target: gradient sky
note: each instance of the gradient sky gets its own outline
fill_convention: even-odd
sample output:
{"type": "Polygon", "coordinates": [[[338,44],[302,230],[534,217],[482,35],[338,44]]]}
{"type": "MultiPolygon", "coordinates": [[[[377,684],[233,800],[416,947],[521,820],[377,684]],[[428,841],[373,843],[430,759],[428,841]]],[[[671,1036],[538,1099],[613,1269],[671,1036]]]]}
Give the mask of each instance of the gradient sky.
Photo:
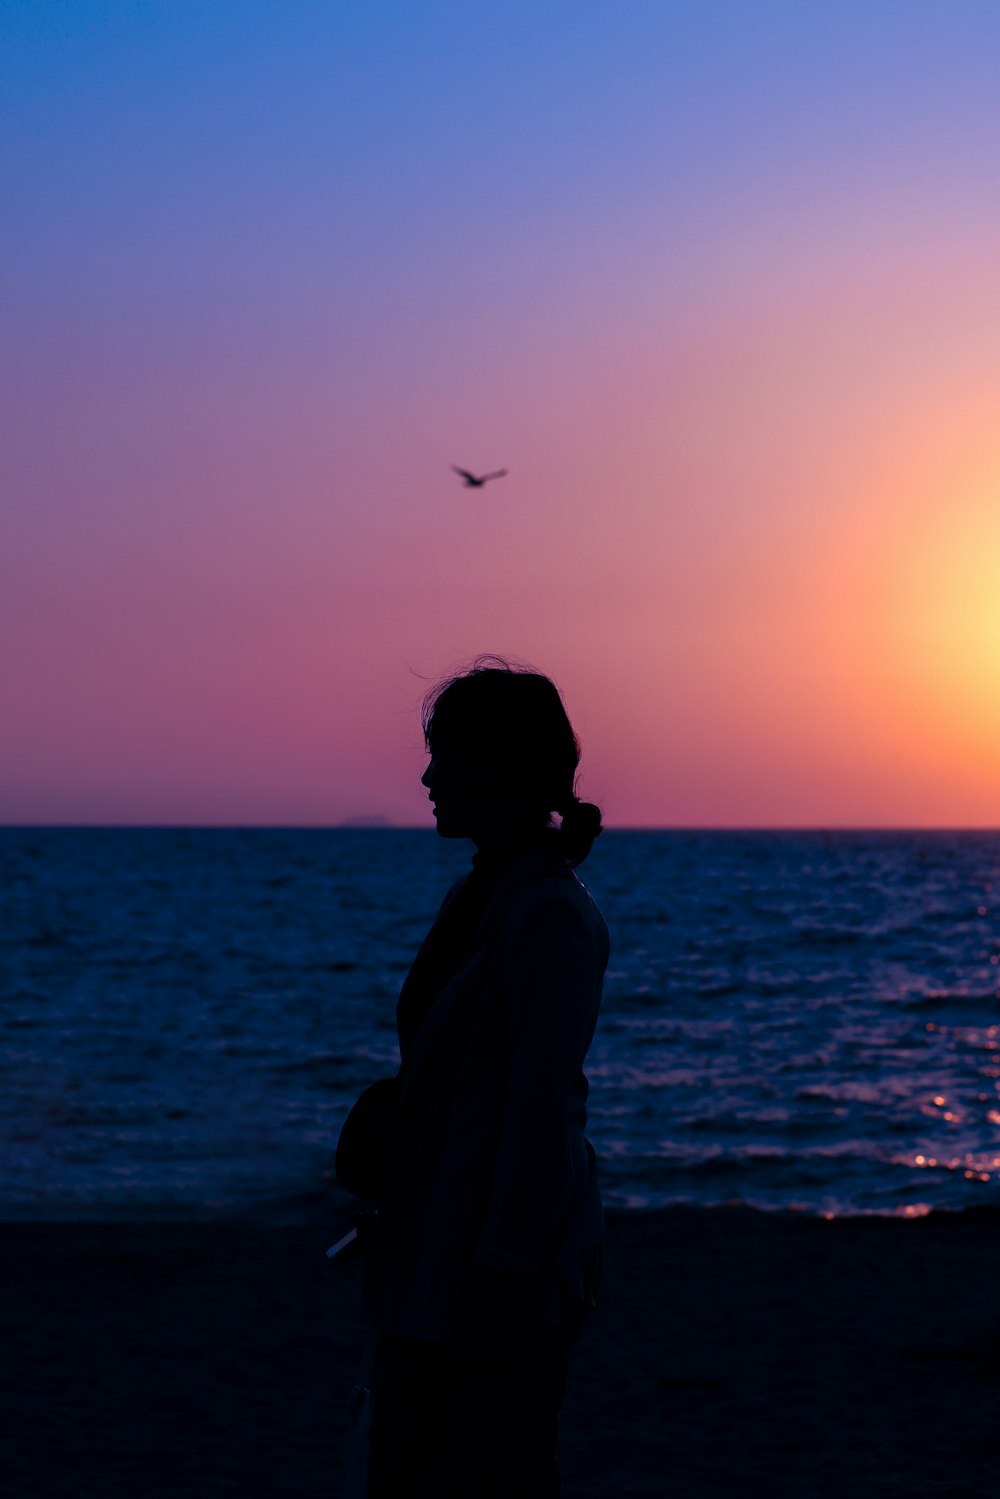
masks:
{"type": "Polygon", "coordinates": [[[431,679],[481,651],[511,654],[555,676],[585,747],[580,791],[603,802],[609,825],[1000,825],[1000,8],[988,0],[491,2],[20,1],[0,10],[4,108],[0,456],[0,822],[327,823],[370,812],[429,826],[417,705],[431,679]],[[463,491],[448,463],[511,471],[484,491],[463,491]]]}

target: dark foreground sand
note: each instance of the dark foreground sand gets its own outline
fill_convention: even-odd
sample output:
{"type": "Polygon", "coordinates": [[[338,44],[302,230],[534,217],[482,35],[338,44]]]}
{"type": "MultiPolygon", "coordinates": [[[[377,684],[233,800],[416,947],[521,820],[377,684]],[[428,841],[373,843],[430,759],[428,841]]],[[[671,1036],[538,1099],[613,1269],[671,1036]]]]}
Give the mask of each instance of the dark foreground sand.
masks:
{"type": "MultiPolygon", "coordinates": [[[[825,1220],[745,1211],[680,1209],[609,1216],[604,1301],[576,1348],[564,1413],[561,1455],[567,1497],[643,1495],[696,1499],[718,1496],[937,1496],[942,1499],[1000,1496],[1000,1211],[934,1215],[919,1220],[825,1220]]],[[[340,1490],[350,1391],[362,1346],[358,1266],[333,1266],[323,1253],[341,1224],[327,1215],[309,1226],[210,1224],[2,1224],[3,1492],[12,1499],[268,1496],[272,1499],[335,1499],[340,1490]]]]}

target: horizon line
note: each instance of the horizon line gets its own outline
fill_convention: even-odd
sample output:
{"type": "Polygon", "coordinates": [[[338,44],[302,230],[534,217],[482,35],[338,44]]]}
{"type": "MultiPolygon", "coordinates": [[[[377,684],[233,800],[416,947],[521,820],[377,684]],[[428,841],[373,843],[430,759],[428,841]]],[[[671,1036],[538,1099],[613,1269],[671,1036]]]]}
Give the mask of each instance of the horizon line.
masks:
{"type": "MultiPolygon", "coordinates": [[[[349,820],[334,822],[285,823],[279,822],[91,822],[0,822],[0,832],[15,831],[241,831],[328,832],[333,831],[375,833],[410,831],[437,832],[434,824],[381,822],[368,824],[349,820]]],[[[1000,833],[1000,824],[893,823],[879,824],[848,823],[840,824],[803,823],[689,823],[649,824],[605,824],[601,834],[620,832],[729,833],[1000,833]]]]}

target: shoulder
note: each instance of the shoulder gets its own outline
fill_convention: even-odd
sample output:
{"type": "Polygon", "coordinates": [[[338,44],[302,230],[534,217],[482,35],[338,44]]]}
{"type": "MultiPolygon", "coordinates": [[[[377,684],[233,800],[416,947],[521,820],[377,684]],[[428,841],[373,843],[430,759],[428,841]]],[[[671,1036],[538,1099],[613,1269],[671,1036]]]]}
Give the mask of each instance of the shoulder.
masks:
{"type": "Polygon", "coordinates": [[[592,895],[573,872],[568,870],[564,873],[545,874],[525,882],[512,902],[504,926],[509,940],[519,942],[544,935],[583,938],[599,953],[606,953],[609,947],[608,929],[604,917],[592,895]]]}
{"type": "Polygon", "coordinates": [[[448,888],[439,907],[436,920],[441,917],[456,898],[462,889],[467,885],[471,878],[471,871],[467,871],[458,877],[448,888]]]}

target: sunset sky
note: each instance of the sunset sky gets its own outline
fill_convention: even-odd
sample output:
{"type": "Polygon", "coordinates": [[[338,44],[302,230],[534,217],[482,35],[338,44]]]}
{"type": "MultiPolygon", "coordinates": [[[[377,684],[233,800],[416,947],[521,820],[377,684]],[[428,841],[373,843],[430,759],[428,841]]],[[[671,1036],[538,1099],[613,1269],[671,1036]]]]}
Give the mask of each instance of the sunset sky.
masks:
{"type": "Polygon", "coordinates": [[[326,824],[370,812],[429,827],[418,702],[436,676],[482,651],[506,653],[555,676],[584,745],[580,792],[602,802],[610,826],[1000,826],[1000,8],[989,0],[689,0],[260,3],[256,0],[22,0],[2,7],[4,207],[0,555],[0,822],[326,824]],[[481,491],[463,490],[449,463],[511,472],[481,491]]]}

